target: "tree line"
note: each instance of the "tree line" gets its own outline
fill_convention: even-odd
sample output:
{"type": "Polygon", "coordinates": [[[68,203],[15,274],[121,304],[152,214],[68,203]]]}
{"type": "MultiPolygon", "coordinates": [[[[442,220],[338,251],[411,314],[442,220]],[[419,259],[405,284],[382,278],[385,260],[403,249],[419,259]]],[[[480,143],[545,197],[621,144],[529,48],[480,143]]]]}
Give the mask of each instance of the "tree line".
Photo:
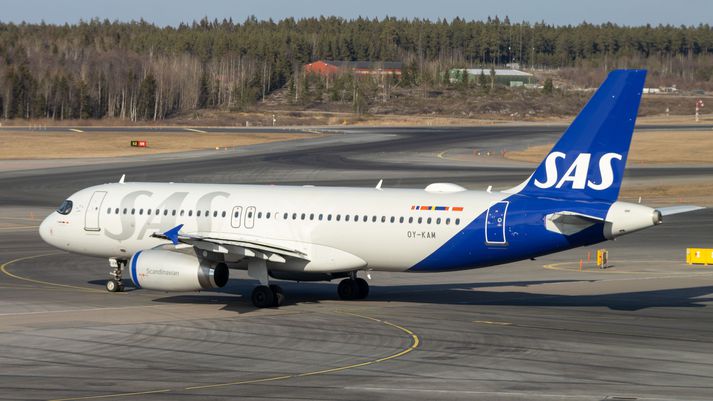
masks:
{"type": "MultiPolygon", "coordinates": [[[[390,61],[403,61],[405,66],[401,81],[388,84],[408,86],[434,85],[448,68],[472,66],[488,67],[517,63],[523,68],[597,68],[603,71],[618,67],[650,67],[654,76],[710,82],[713,78],[713,31],[709,25],[689,26],[621,26],[609,23],[557,26],[544,23],[512,22],[508,19],[490,18],[484,21],[401,19],[390,17],[379,19],[325,17],[300,19],[260,20],[252,17],[242,22],[203,19],[189,24],[161,27],[143,21],[123,22],[94,20],[65,25],[0,23],[0,116],[6,119],[19,118],[73,119],[110,117],[131,120],[156,120],[202,108],[244,110],[277,89],[287,87],[297,97],[306,80],[302,66],[316,59],[390,61]]],[[[348,90],[331,91],[333,98],[343,98],[348,90]]],[[[350,98],[359,93],[352,89],[350,98]]]]}

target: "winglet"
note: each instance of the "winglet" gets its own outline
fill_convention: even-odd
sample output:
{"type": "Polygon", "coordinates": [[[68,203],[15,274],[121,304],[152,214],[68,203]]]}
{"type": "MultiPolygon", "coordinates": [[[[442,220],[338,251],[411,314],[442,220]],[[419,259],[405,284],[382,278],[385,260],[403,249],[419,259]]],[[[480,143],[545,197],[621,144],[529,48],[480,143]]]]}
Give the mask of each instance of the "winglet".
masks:
{"type": "Polygon", "coordinates": [[[183,224],[180,224],[175,227],[163,233],[163,235],[167,238],[172,241],[173,245],[177,245],[179,243],[178,239],[179,233],[183,226],[183,224]]]}
{"type": "Polygon", "coordinates": [[[375,189],[380,190],[382,189],[383,179],[381,179],[377,184],[375,188],[375,189]]]}
{"type": "Polygon", "coordinates": [[[122,184],[125,182],[125,174],[122,174],[122,175],[119,181],[118,182],[122,184]]]}

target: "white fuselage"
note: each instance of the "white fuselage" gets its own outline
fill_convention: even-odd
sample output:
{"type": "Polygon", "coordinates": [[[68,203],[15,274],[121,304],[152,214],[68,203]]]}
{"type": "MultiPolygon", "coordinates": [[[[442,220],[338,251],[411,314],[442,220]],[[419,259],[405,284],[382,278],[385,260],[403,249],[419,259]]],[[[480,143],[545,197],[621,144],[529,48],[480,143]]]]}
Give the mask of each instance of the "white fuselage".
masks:
{"type": "Polygon", "coordinates": [[[407,270],[428,256],[457,234],[492,205],[508,196],[504,193],[465,191],[449,187],[436,189],[450,192],[437,192],[415,189],[342,188],[164,183],[114,183],[87,188],[70,196],[73,208],[66,216],[56,212],[49,216],[40,229],[43,238],[53,245],[72,252],[109,258],[126,259],[136,252],[166,244],[165,240],[153,238],[152,234],[163,232],[183,223],[182,232],[230,239],[263,241],[298,250],[309,256],[309,263],[275,263],[270,268],[311,272],[329,272],[368,269],[395,271],[407,270]]]}

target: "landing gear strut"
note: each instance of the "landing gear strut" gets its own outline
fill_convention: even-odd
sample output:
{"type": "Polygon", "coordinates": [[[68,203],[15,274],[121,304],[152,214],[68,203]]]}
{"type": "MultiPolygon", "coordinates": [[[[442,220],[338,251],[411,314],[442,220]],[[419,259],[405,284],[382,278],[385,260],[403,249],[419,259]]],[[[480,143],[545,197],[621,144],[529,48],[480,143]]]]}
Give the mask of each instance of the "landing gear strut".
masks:
{"type": "Polygon", "coordinates": [[[111,268],[113,268],[110,274],[112,278],[106,282],[106,287],[107,291],[112,292],[123,292],[124,288],[122,280],[122,274],[123,270],[126,265],[126,260],[118,260],[113,258],[109,260],[111,268]]]}
{"type": "Polygon", "coordinates": [[[337,289],[339,297],[344,300],[348,300],[363,299],[367,297],[369,293],[369,285],[367,281],[361,278],[356,277],[356,272],[353,272],[350,278],[345,279],[340,282],[337,289]]]}
{"type": "Polygon", "coordinates": [[[254,306],[258,308],[279,307],[284,301],[285,297],[281,288],[277,285],[269,285],[269,277],[265,260],[255,260],[248,263],[248,272],[249,276],[259,280],[261,284],[254,288],[251,295],[251,299],[254,306]]]}

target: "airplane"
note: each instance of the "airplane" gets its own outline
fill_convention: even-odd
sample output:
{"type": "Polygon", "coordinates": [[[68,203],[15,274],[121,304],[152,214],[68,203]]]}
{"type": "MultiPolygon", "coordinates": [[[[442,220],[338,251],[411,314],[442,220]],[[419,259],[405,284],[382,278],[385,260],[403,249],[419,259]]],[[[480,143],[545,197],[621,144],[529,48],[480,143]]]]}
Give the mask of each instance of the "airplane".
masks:
{"type": "Polygon", "coordinates": [[[646,70],[613,70],[537,168],[522,184],[505,191],[472,191],[452,183],[432,183],[424,189],[383,189],[380,181],[376,188],[129,182],[123,177],[118,182],[89,187],[73,194],[38,227],[41,238],[49,244],[72,253],[108,258],[113,271],[106,287],[109,292],[123,291],[122,274],[127,271],[136,288],[165,291],[200,291],[226,286],[231,269],[244,269],[259,282],[250,295],[253,305],[259,308],[280,306],[285,298],[282,289],[270,280],[323,281],[341,279],[336,290],[341,299],[350,300],[367,298],[370,285],[356,273],[375,271],[406,272],[439,272],[478,268],[508,263],[611,240],[662,223],[663,216],[700,209],[695,206],[678,206],[656,209],[639,204],[617,201],[646,75],[646,70]]]}

